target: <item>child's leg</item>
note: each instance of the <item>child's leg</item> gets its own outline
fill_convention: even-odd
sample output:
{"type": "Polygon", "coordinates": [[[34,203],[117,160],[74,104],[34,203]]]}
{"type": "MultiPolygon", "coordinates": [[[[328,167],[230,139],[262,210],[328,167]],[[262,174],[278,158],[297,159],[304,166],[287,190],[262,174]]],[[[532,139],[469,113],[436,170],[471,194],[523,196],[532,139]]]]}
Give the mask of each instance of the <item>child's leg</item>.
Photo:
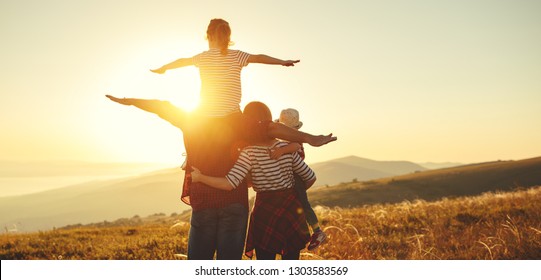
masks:
{"type": "Polygon", "coordinates": [[[311,227],[313,231],[319,230],[319,226],[318,219],[309,202],[306,191],[305,184],[301,177],[294,173],[295,182],[294,187],[298,195],[298,198],[302,205],[305,213],[306,219],[308,223],[311,227]]]}

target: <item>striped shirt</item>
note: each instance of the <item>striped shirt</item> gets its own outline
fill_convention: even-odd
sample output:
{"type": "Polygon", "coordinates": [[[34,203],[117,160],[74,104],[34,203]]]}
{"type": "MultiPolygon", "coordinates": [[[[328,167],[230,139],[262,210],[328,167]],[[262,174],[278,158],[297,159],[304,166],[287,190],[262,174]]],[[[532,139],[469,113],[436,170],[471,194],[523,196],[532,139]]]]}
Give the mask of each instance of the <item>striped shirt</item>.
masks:
{"type": "Polygon", "coordinates": [[[241,77],[240,75],[242,67],[248,65],[248,61],[250,54],[237,50],[228,50],[227,55],[222,55],[219,49],[212,48],[191,58],[193,65],[199,68],[201,82],[200,103],[200,109],[203,114],[210,117],[222,117],[240,110],[241,92],[241,77]]]}
{"type": "Polygon", "coordinates": [[[273,148],[288,146],[286,142],[277,142],[269,147],[263,146],[248,146],[242,150],[237,161],[225,178],[235,187],[239,186],[243,179],[250,173],[252,179],[253,189],[257,192],[261,192],[288,189],[293,187],[294,182],[293,173],[298,174],[305,182],[315,179],[315,173],[308,167],[297,153],[285,154],[276,160],[270,159],[269,150],[273,148]]]}

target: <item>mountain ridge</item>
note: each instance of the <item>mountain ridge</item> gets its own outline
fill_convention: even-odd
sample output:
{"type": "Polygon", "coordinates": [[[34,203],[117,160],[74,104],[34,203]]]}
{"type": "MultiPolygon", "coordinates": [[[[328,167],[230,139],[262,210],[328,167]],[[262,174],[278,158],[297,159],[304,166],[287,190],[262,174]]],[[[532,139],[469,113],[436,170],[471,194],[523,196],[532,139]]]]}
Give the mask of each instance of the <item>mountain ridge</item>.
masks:
{"type": "MultiPolygon", "coordinates": [[[[352,156],[309,165],[317,172],[318,180],[324,179],[326,173],[338,179],[339,171],[349,170],[347,176],[339,178],[339,182],[329,186],[314,187],[309,192],[310,202],[314,205],[344,206],[402,202],[403,200],[428,199],[467,194],[470,188],[477,193],[499,189],[509,189],[520,183],[522,187],[531,184],[541,184],[541,157],[528,160],[512,161],[505,162],[499,161],[467,165],[436,170],[419,169],[419,165],[404,161],[381,162],[352,156]],[[382,166],[391,166],[393,172],[400,171],[409,173],[395,175],[382,170],[382,166]],[[363,179],[362,175],[365,171],[379,176],[363,179]],[[373,163],[374,168],[365,168],[367,163],[373,163]]],[[[20,231],[44,230],[71,224],[90,223],[129,217],[137,215],[144,216],[160,213],[168,214],[183,212],[191,208],[180,201],[181,183],[183,179],[183,172],[178,168],[170,168],[140,175],[111,180],[89,182],[33,194],[0,198],[0,225],[6,228],[16,223],[20,231]]]]}

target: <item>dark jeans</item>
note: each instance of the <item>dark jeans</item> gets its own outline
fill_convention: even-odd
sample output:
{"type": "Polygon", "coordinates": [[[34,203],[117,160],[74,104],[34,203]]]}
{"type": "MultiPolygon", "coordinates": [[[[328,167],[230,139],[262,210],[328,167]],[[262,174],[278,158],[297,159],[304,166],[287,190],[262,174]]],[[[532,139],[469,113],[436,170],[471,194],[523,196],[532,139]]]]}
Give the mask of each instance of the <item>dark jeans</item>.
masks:
{"type": "Polygon", "coordinates": [[[306,189],[306,185],[302,178],[296,174],[294,174],[294,187],[298,195],[298,199],[301,203],[308,223],[311,227],[316,224],[318,223],[318,219],[308,200],[306,189]]]}
{"type": "MultiPolygon", "coordinates": [[[[272,253],[260,248],[256,247],[255,249],[256,255],[256,259],[259,260],[275,260],[276,258],[276,253],[272,253]]],[[[299,260],[300,256],[300,251],[292,251],[294,252],[289,252],[286,254],[282,255],[282,260],[299,260]]]]}
{"type": "Polygon", "coordinates": [[[216,259],[221,260],[241,260],[244,248],[246,233],[248,214],[248,209],[244,206],[240,204],[233,204],[219,209],[205,209],[192,212],[188,246],[188,259],[193,260],[212,260],[216,251],[216,259]]]}

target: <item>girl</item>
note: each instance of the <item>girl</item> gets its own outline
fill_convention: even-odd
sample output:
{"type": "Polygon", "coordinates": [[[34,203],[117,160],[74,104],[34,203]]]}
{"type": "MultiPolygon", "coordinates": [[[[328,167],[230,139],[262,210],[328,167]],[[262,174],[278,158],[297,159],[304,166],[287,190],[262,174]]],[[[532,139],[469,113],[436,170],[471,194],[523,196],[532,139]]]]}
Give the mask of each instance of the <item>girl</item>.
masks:
{"type": "Polygon", "coordinates": [[[241,84],[240,73],[242,69],[250,63],[257,63],[287,66],[293,66],[301,60],[282,60],[261,54],[257,55],[252,55],[242,51],[228,49],[231,44],[230,40],[231,30],[228,22],[222,19],[213,19],[208,26],[207,31],[207,37],[209,50],[196,55],[190,58],[181,58],[151,71],[155,73],[162,74],[171,69],[193,65],[199,68],[201,81],[200,103],[199,112],[205,116],[216,117],[222,117],[241,111],[239,106],[241,99],[241,84]]]}
{"type": "MultiPolygon", "coordinates": [[[[217,177],[207,176],[195,167],[191,174],[193,182],[202,182],[212,187],[227,191],[233,191],[238,188],[249,173],[251,175],[252,185],[257,194],[255,204],[251,215],[245,252],[250,257],[254,248],[257,259],[274,260],[277,254],[282,255],[282,259],[299,259],[300,252],[306,245],[310,238],[306,224],[306,219],[302,211],[298,211],[302,206],[293,187],[294,183],[293,173],[298,174],[304,181],[307,187],[312,186],[316,179],[313,171],[308,167],[297,153],[288,153],[275,160],[271,159],[269,151],[276,148],[287,146],[288,143],[278,141],[272,137],[255,135],[249,139],[250,146],[244,148],[235,164],[225,177],[217,177]]],[[[244,110],[245,117],[260,121],[272,121],[271,112],[266,105],[260,102],[250,102],[244,110]]]]}

